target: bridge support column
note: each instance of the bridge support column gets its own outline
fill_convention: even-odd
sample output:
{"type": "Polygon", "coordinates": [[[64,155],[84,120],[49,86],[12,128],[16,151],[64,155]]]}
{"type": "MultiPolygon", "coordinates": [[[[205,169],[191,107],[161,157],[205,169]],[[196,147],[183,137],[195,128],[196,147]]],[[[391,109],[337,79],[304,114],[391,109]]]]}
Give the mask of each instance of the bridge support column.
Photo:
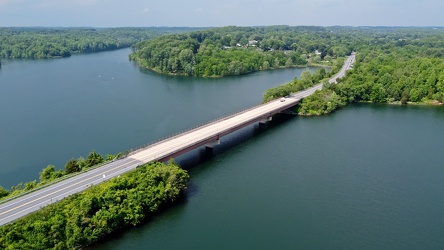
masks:
{"type": "Polygon", "coordinates": [[[270,121],[272,121],[272,116],[269,117],[264,119],[263,119],[259,121],[260,124],[264,124],[270,121]]]}
{"type": "Polygon", "coordinates": [[[212,148],[217,145],[220,145],[220,139],[217,139],[217,140],[211,143],[206,144],[205,147],[208,148],[212,148]]]}

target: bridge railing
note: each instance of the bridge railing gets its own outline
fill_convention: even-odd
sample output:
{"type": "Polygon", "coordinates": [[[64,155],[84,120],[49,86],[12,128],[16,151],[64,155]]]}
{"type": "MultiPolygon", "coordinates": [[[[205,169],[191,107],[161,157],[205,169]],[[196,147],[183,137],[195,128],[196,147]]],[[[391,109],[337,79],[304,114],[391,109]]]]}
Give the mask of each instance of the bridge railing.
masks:
{"type": "MultiPolygon", "coordinates": [[[[198,129],[218,122],[224,120],[228,119],[235,116],[265,105],[265,103],[264,103],[249,107],[239,111],[214,119],[207,122],[196,125],[190,128],[173,134],[156,140],[138,147],[127,150],[125,154],[123,155],[129,156],[134,154],[146,148],[166,140],[170,140],[176,138],[181,135],[188,133],[189,133],[198,129]]],[[[274,100],[277,101],[279,100],[274,100]]]]}

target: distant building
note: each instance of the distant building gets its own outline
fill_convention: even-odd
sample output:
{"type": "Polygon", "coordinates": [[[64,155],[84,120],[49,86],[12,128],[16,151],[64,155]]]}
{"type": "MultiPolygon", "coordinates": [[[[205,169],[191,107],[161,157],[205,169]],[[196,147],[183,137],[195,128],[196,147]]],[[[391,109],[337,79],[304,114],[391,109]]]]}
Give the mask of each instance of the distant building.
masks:
{"type": "Polygon", "coordinates": [[[253,40],[249,41],[248,42],[248,46],[256,46],[258,42],[259,41],[253,40]]]}
{"type": "Polygon", "coordinates": [[[320,56],[320,55],[323,53],[317,50],[315,50],[315,54],[320,56]]]}

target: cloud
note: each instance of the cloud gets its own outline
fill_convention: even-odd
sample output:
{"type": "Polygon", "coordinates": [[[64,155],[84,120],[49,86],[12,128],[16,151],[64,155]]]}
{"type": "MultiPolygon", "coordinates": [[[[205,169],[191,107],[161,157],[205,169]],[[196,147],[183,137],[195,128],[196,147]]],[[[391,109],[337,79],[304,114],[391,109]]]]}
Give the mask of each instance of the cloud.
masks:
{"type": "Polygon", "coordinates": [[[143,9],[142,12],[142,13],[146,13],[150,11],[150,9],[151,8],[147,7],[143,9]]]}

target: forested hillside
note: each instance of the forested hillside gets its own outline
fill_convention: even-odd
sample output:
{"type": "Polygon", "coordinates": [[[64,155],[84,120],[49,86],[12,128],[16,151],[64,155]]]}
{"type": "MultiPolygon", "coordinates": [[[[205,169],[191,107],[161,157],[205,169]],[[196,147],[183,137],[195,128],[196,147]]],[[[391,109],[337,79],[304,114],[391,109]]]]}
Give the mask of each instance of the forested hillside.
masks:
{"type": "Polygon", "coordinates": [[[364,42],[359,45],[356,63],[339,85],[328,85],[319,93],[305,99],[299,107],[299,113],[306,115],[316,115],[330,112],[336,108],[349,102],[366,101],[377,103],[395,103],[404,104],[411,103],[442,104],[444,100],[444,29],[420,28],[372,28],[367,31],[364,42]],[[336,98],[338,105],[331,109],[327,108],[332,101],[331,96],[336,98]]]}
{"type": "Polygon", "coordinates": [[[323,62],[329,65],[335,58],[347,56],[355,47],[358,41],[354,37],[354,33],[346,29],[335,27],[329,28],[317,27],[268,26],[270,27],[231,27],[215,28],[203,31],[198,31],[184,34],[163,36],[147,41],[141,42],[134,46],[134,51],[130,57],[142,66],[162,73],[194,76],[215,77],[244,74],[256,71],[274,68],[291,67],[310,64],[317,64],[323,62]]]}
{"type": "Polygon", "coordinates": [[[73,53],[85,53],[111,50],[128,47],[138,42],[152,38],[163,34],[196,30],[189,28],[109,28],[105,29],[83,28],[12,28],[0,28],[0,58],[33,59],[65,57],[69,56],[73,53]]]}

